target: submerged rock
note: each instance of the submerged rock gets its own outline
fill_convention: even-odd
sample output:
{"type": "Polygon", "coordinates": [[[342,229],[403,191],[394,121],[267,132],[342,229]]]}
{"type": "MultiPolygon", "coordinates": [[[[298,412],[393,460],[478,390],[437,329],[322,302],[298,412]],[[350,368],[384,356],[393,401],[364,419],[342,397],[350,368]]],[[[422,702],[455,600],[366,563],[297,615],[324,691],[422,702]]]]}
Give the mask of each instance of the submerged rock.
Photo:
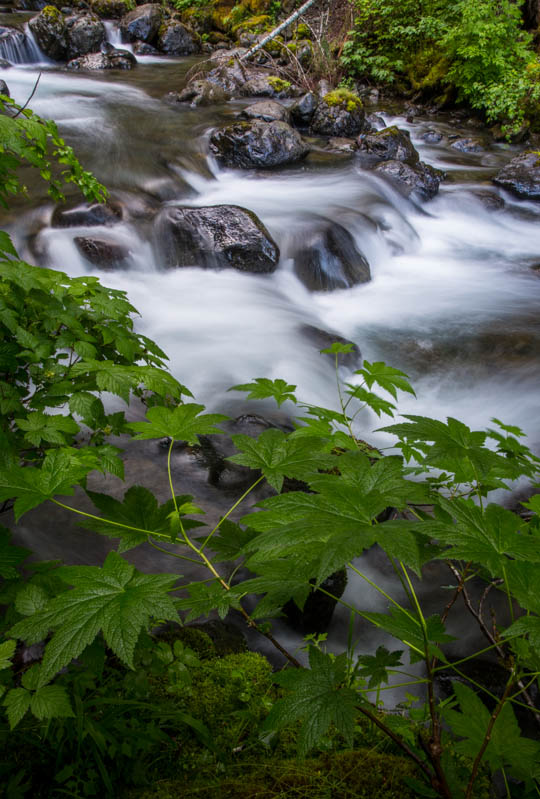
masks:
{"type": "Polygon", "coordinates": [[[252,122],[238,122],[214,132],[210,140],[210,150],[220,163],[229,167],[236,167],[248,169],[257,168],[265,169],[297,162],[305,157],[309,150],[298,132],[285,122],[277,121],[269,123],[256,121],[252,122]]]}
{"type": "Polygon", "coordinates": [[[157,232],[166,267],[198,266],[206,268],[232,268],[242,271],[257,273],[272,273],[277,266],[280,254],[279,249],[262,223],[255,214],[241,207],[231,205],[204,207],[171,207],[164,210],[157,219],[157,232]]]}
{"type": "Polygon", "coordinates": [[[87,227],[104,225],[108,226],[118,223],[122,218],[122,209],[119,204],[112,202],[106,203],[80,204],[69,207],[61,206],[57,206],[52,214],[51,227],[65,228],[82,226],[87,227]]]}
{"type": "Polygon", "coordinates": [[[74,59],[67,64],[67,68],[71,70],[104,70],[119,69],[126,70],[131,69],[136,66],[137,62],[136,58],[131,52],[121,49],[113,49],[107,52],[91,53],[80,58],[74,59]]]}
{"type": "Polygon", "coordinates": [[[78,250],[89,262],[98,267],[104,269],[124,268],[129,257],[129,250],[123,245],[111,240],[91,237],[75,237],[74,242],[78,250]]]}
{"type": "Polygon", "coordinates": [[[451,148],[463,153],[475,153],[484,152],[486,148],[484,140],[476,137],[471,137],[467,138],[459,138],[451,143],[451,148]]]}
{"type": "Polygon", "coordinates": [[[501,169],[493,179],[494,183],[510,191],[519,197],[535,200],[540,200],[540,152],[526,151],[512,159],[506,166],[501,169]]]}
{"type": "Polygon", "coordinates": [[[351,234],[339,224],[330,222],[325,225],[305,232],[301,237],[302,244],[294,255],[294,269],[300,280],[312,291],[328,291],[336,289],[348,288],[356,284],[370,281],[371,275],[368,262],[358,250],[351,234]]]}
{"type": "Polygon", "coordinates": [[[355,137],[363,130],[365,119],[365,113],[363,104],[360,98],[352,92],[338,89],[326,94],[318,104],[311,122],[311,131],[315,134],[332,137],[355,137]]]}
{"type": "Polygon", "coordinates": [[[405,162],[413,166],[419,162],[419,155],[411,141],[409,131],[402,130],[395,126],[391,126],[380,131],[359,136],[357,143],[359,151],[378,159],[386,161],[392,160],[405,162]]]}
{"type": "Polygon", "coordinates": [[[438,192],[440,184],[444,178],[444,173],[422,162],[412,166],[402,161],[388,160],[378,165],[374,171],[378,174],[390,179],[406,196],[412,196],[422,200],[432,199],[438,192]]]}

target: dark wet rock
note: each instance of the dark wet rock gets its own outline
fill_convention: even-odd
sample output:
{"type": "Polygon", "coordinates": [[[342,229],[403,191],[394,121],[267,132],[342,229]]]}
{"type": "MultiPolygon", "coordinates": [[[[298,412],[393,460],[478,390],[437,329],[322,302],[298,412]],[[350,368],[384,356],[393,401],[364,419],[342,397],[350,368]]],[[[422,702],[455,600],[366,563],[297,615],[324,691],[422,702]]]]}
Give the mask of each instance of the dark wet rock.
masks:
{"type": "Polygon", "coordinates": [[[402,161],[391,160],[382,162],[373,170],[378,174],[387,178],[399,188],[407,196],[411,196],[423,200],[432,199],[438,192],[440,184],[444,178],[444,173],[422,162],[412,166],[402,161]]]}
{"type": "Polygon", "coordinates": [[[290,625],[303,634],[314,633],[322,634],[328,630],[338,600],[344,592],[347,585],[347,570],[343,568],[332,574],[324,580],[321,586],[324,590],[332,594],[333,598],[318,590],[311,590],[301,611],[292,599],[283,607],[283,611],[290,625]]]}
{"type": "Polygon", "coordinates": [[[257,273],[274,272],[279,260],[279,249],[264,226],[254,213],[240,207],[231,205],[204,207],[167,207],[159,216],[157,222],[157,234],[167,267],[198,266],[209,268],[234,268],[241,271],[257,273]]]}
{"type": "Polygon", "coordinates": [[[86,237],[75,237],[74,242],[78,250],[89,262],[98,267],[104,269],[112,269],[125,267],[130,254],[128,249],[124,246],[111,240],[84,236],[86,237]]]}
{"type": "Polygon", "coordinates": [[[314,134],[331,137],[355,137],[363,130],[365,121],[365,112],[361,99],[350,92],[336,90],[325,95],[318,105],[311,121],[311,130],[314,134]]]}
{"type": "Polygon", "coordinates": [[[499,210],[505,207],[505,203],[502,197],[501,197],[494,191],[478,189],[479,190],[473,190],[472,194],[478,199],[487,210],[499,210]]]}
{"type": "Polygon", "coordinates": [[[171,104],[180,103],[190,103],[193,107],[213,105],[213,104],[226,102],[231,97],[221,87],[207,80],[193,80],[180,92],[170,92],[164,97],[165,101],[171,104]]]}
{"type": "Polygon", "coordinates": [[[467,138],[459,138],[451,143],[451,147],[456,150],[463,153],[477,153],[485,151],[485,143],[483,139],[475,137],[469,137],[467,138]]]}
{"type": "Polygon", "coordinates": [[[329,222],[304,232],[301,237],[301,245],[294,255],[294,269],[300,280],[312,291],[328,291],[336,289],[348,288],[356,284],[367,282],[371,279],[369,264],[357,248],[354,239],[346,229],[337,223],[329,222]]]}
{"type": "Polygon", "coordinates": [[[246,82],[246,74],[235,60],[231,64],[221,65],[211,70],[206,76],[206,80],[217,85],[231,96],[240,96],[242,88],[246,82]]]}
{"type": "Polygon", "coordinates": [[[29,20],[28,24],[41,50],[50,58],[57,61],[61,61],[66,59],[68,50],[68,30],[64,17],[59,10],[52,6],[46,6],[38,15],[29,20]]]}
{"type": "Polygon", "coordinates": [[[67,64],[67,68],[71,70],[108,70],[117,69],[126,70],[131,69],[136,66],[137,62],[135,57],[131,52],[121,49],[114,49],[110,52],[91,53],[80,58],[74,59],[67,64]]]}
{"type": "MultiPolygon", "coordinates": [[[[307,324],[302,324],[298,331],[304,336],[319,350],[330,348],[334,341],[343,344],[348,344],[352,346],[352,351],[348,353],[338,354],[338,364],[353,370],[361,367],[361,354],[357,345],[336,333],[329,331],[307,324]]],[[[325,354],[325,357],[331,361],[333,367],[335,364],[335,355],[325,354]]]]}
{"type": "Polygon", "coordinates": [[[200,52],[201,46],[200,36],[194,31],[175,19],[171,19],[164,23],[160,26],[157,41],[157,46],[160,51],[168,55],[177,56],[182,56],[191,55],[200,52]]]}
{"type": "Polygon", "coordinates": [[[540,200],[540,153],[533,151],[526,151],[512,159],[506,166],[501,169],[493,179],[494,183],[508,190],[519,197],[535,200],[540,200]]]}
{"type": "Polygon", "coordinates": [[[277,424],[257,414],[244,414],[234,419],[226,421],[220,424],[220,428],[225,431],[225,435],[200,435],[201,457],[208,471],[208,480],[210,484],[222,489],[241,489],[249,486],[259,477],[259,472],[248,467],[233,463],[227,459],[238,452],[231,436],[236,435],[244,435],[256,438],[265,431],[274,428],[290,431],[292,428],[277,424]]]}
{"type": "Polygon", "coordinates": [[[443,134],[438,131],[434,130],[428,130],[422,135],[422,139],[429,144],[436,144],[440,143],[443,139],[443,134]]]}
{"type": "Polygon", "coordinates": [[[265,169],[297,162],[306,156],[309,149],[302,139],[299,133],[286,123],[278,121],[269,123],[256,121],[252,122],[238,122],[215,131],[210,140],[210,151],[220,163],[229,167],[250,168],[261,168],[265,169]]]}
{"type": "Polygon", "coordinates": [[[264,74],[250,77],[242,86],[241,91],[243,96],[248,96],[278,98],[290,98],[298,96],[302,93],[301,89],[297,86],[276,76],[264,74]]]}
{"type": "Polygon", "coordinates": [[[126,0],[91,0],[91,5],[92,11],[100,17],[111,19],[119,19],[127,14],[130,9],[130,3],[126,0]]]}
{"type": "Polygon", "coordinates": [[[159,51],[155,47],[145,42],[136,41],[133,45],[133,51],[136,55],[145,56],[155,56],[159,55],[159,51]]]}
{"type": "Polygon", "coordinates": [[[68,38],[67,57],[69,60],[97,52],[106,38],[105,26],[96,14],[85,14],[77,17],[71,17],[66,20],[66,24],[68,28],[68,38]]]}
{"type": "Polygon", "coordinates": [[[290,109],[291,119],[294,124],[299,127],[309,127],[311,123],[320,100],[317,94],[310,92],[303,95],[290,109]]]}
{"type": "Polygon", "coordinates": [[[52,214],[51,225],[53,227],[65,228],[82,226],[87,227],[104,225],[109,226],[118,223],[122,218],[122,210],[121,206],[113,202],[107,203],[81,204],[70,207],[57,206],[52,214]]]}
{"type": "Polygon", "coordinates": [[[247,646],[245,637],[241,629],[232,623],[222,620],[216,619],[200,623],[192,624],[182,629],[192,629],[199,630],[207,634],[213,642],[217,656],[222,657],[228,655],[241,653],[247,651],[247,646]]]}
{"type": "Polygon", "coordinates": [[[156,39],[162,20],[162,9],[160,5],[152,3],[148,3],[137,7],[122,18],[119,26],[122,39],[129,42],[137,40],[152,43],[156,39]]]}
{"type": "Polygon", "coordinates": [[[366,130],[366,132],[371,132],[378,131],[383,129],[387,126],[383,117],[377,114],[372,113],[366,116],[365,121],[365,127],[370,126],[371,131],[366,130]]]}
{"type": "Polygon", "coordinates": [[[6,69],[11,67],[12,66],[10,62],[8,60],[1,58],[0,59],[0,69],[6,69]]]}
{"type": "Polygon", "coordinates": [[[260,120],[266,122],[278,121],[289,122],[290,118],[289,110],[281,104],[272,100],[265,100],[250,105],[241,112],[240,116],[249,120],[260,120]]]}
{"type": "Polygon", "coordinates": [[[0,79],[0,94],[5,96],[10,97],[10,92],[8,86],[5,81],[0,79]]]}
{"type": "Polygon", "coordinates": [[[410,139],[410,135],[408,131],[402,130],[395,126],[391,126],[374,133],[360,135],[357,142],[359,151],[380,160],[388,161],[392,160],[405,162],[411,165],[417,164],[419,160],[419,156],[410,139]]]}

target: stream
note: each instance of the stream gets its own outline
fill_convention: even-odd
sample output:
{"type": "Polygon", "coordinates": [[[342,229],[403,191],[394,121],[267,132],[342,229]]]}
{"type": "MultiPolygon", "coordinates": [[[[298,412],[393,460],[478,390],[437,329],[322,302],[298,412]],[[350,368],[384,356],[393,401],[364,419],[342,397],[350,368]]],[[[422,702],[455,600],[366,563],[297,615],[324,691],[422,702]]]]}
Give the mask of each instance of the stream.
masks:
{"type": "MultiPolygon", "coordinates": [[[[207,153],[210,129],[232,120],[251,99],[205,108],[171,107],[160,99],[169,91],[181,89],[196,58],[138,57],[138,66],[130,72],[68,73],[49,63],[18,63],[0,72],[16,102],[26,101],[41,70],[41,80],[30,105],[38,114],[53,119],[82,162],[126,209],[124,220],[114,228],[115,239],[130,250],[127,268],[103,272],[90,265],[77,250],[73,237],[100,233],[100,228],[50,228],[52,203],[29,172],[31,204],[17,201],[0,222],[11,233],[22,257],[33,263],[56,266],[72,276],[94,273],[107,285],[126,291],[141,315],[137,328],[153,339],[169,354],[172,373],[211,409],[238,415],[246,410],[242,396],[226,393],[229,386],[259,377],[282,378],[298,386],[298,396],[314,404],[336,408],[335,374],[312,331],[323,331],[353,341],[368,361],[383,360],[409,374],[418,397],[403,396],[398,410],[441,418],[452,415],[475,429],[484,429],[493,417],[525,429],[530,447],[539,452],[538,403],[540,384],[540,204],[516,199],[491,184],[490,178],[522,148],[491,142],[481,153],[464,154],[451,147],[452,137],[482,134],[448,113],[407,120],[396,112],[373,108],[387,122],[408,129],[422,160],[447,172],[436,199],[417,205],[374,174],[362,168],[356,157],[329,152],[322,140],[308,139],[313,151],[301,165],[263,172],[220,169],[207,153]],[[217,271],[195,267],[165,270],[160,260],[152,219],[158,208],[172,204],[198,206],[233,204],[255,211],[283,253],[276,273],[257,276],[233,270],[217,271]],[[310,220],[322,219],[345,226],[370,264],[372,281],[352,288],[320,293],[309,292],[294,273],[291,253],[310,220]],[[423,136],[429,130],[443,134],[439,144],[427,144],[423,136]]],[[[43,513],[33,511],[19,524],[19,538],[51,557],[56,553],[49,534],[62,520],[52,512],[45,528],[43,513]]],[[[372,430],[392,422],[366,411],[359,418],[359,436],[383,447],[390,438],[372,430]]],[[[395,580],[374,557],[369,568],[387,586],[395,580]]],[[[345,635],[348,616],[337,617],[331,638],[345,635]]],[[[100,559],[74,545],[67,559],[100,559]]],[[[367,633],[361,649],[369,652],[380,640],[375,632],[367,633]]],[[[440,578],[434,574],[433,612],[441,610],[439,590],[440,578]]],[[[143,458],[133,475],[147,475],[150,461],[143,458]]],[[[379,600],[366,594],[365,609],[381,609],[379,600]]],[[[350,580],[345,599],[359,590],[350,580]]],[[[269,409],[265,404],[250,407],[257,414],[269,409]]],[[[154,558],[152,567],[172,568],[154,558]]]]}

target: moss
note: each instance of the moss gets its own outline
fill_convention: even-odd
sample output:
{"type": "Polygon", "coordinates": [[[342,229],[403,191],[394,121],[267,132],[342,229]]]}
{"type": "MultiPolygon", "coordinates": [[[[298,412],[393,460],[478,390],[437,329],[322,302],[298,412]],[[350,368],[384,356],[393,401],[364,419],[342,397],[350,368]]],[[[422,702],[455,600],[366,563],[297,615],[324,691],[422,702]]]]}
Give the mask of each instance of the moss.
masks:
{"type": "Polygon", "coordinates": [[[63,20],[63,16],[59,9],[52,5],[47,5],[42,9],[41,14],[48,20],[54,22],[59,22],[63,20]]]}
{"type": "Polygon", "coordinates": [[[420,50],[409,64],[407,68],[407,76],[412,87],[417,91],[421,91],[427,93],[431,93],[441,88],[449,68],[449,62],[445,57],[441,56],[439,51],[432,46],[420,50]]]}
{"type": "Polygon", "coordinates": [[[412,799],[416,795],[406,786],[405,779],[414,776],[414,765],[404,758],[361,749],[356,751],[326,754],[305,761],[289,760],[264,760],[257,764],[239,765],[229,770],[229,774],[218,780],[199,780],[191,785],[185,781],[170,781],[158,784],[155,788],[140,795],[138,799],[183,799],[187,797],[211,796],[215,799],[276,799],[284,797],[288,799],[412,799]]]}
{"type": "Polygon", "coordinates": [[[271,76],[268,78],[268,82],[272,89],[277,93],[286,92],[290,89],[292,85],[290,81],[284,80],[276,76],[271,76]]]}
{"type": "Polygon", "coordinates": [[[307,24],[301,22],[297,27],[296,32],[296,36],[300,39],[310,39],[311,35],[311,31],[307,24]]]}
{"type": "Polygon", "coordinates": [[[240,31],[245,31],[255,33],[263,33],[272,29],[272,19],[267,15],[260,15],[258,16],[253,16],[242,20],[232,28],[232,33],[236,33],[240,31]]]}
{"type": "Polygon", "coordinates": [[[327,106],[331,107],[338,106],[344,107],[347,111],[351,112],[362,109],[363,105],[362,101],[358,95],[346,88],[338,88],[325,95],[323,99],[327,106]]]}
{"type": "Polygon", "coordinates": [[[201,660],[205,660],[215,658],[216,654],[215,646],[209,635],[203,631],[195,627],[189,626],[181,627],[177,625],[170,627],[159,635],[160,639],[172,644],[174,641],[179,640],[187,647],[193,650],[201,660]]]}

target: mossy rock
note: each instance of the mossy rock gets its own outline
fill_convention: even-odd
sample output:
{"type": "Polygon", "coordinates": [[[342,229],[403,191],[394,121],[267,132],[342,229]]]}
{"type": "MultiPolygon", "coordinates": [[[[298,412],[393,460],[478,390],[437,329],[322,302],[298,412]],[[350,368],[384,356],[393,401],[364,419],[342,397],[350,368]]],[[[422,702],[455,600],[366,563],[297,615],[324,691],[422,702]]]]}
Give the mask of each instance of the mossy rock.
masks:
{"type": "Polygon", "coordinates": [[[216,648],[210,636],[202,630],[194,626],[181,626],[177,624],[171,624],[164,630],[160,632],[159,639],[171,644],[178,639],[187,647],[193,650],[201,660],[211,659],[216,657],[216,648]]]}
{"type": "Polygon", "coordinates": [[[231,28],[233,34],[237,35],[242,32],[259,33],[264,33],[273,29],[272,18],[267,15],[260,15],[254,16],[242,20],[231,28]]]}
{"type": "Polygon", "coordinates": [[[92,11],[100,17],[105,18],[111,18],[118,19],[122,17],[135,7],[133,0],[92,0],[91,5],[92,11]]]}
{"type": "Polygon", "coordinates": [[[332,107],[340,106],[350,112],[362,109],[363,105],[361,98],[356,94],[348,89],[344,88],[338,88],[326,94],[323,99],[327,106],[332,107]]]}

